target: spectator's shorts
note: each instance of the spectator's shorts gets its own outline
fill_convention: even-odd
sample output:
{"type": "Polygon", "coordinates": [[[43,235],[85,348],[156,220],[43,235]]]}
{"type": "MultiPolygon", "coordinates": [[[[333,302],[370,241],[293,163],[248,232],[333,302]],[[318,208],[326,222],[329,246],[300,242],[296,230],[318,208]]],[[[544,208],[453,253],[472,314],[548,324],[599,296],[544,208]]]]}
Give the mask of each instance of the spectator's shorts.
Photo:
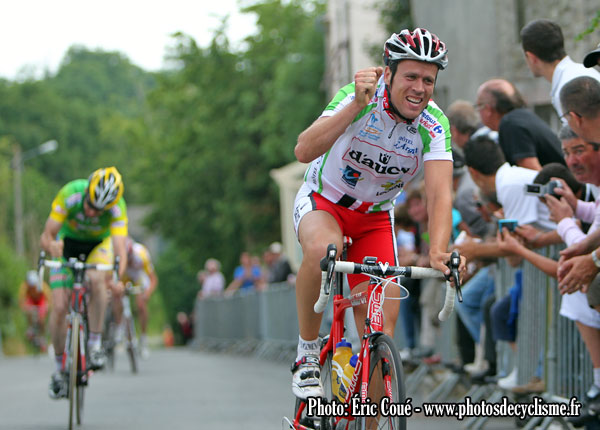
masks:
{"type": "Polygon", "coordinates": [[[566,294],[561,297],[560,315],[593,328],[600,329],[600,313],[592,308],[588,305],[590,292],[587,294],[577,291],[572,294],[566,294]]]}
{"type": "MultiPolygon", "coordinates": [[[[361,262],[365,256],[376,256],[379,261],[386,262],[392,265],[397,265],[396,257],[397,253],[393,224],[393,216],[392,211],[365,213],[361,213],[336,204],[326,199],[319,194],[314,192],[304,183],[296,196],[294,212],[294,223],[297,236],[298,229],[303,216],[312,211],[321,210],[328,212],[335,218],[344,236],[352,238],[352,245],[348,249],[348,261],[361,262]]],[[[369,279],[367,275],[348,275],[348,282],[351,288],[369,279]]],[[[325,249],[322,255],[325,256],[325,249]]]]}
{"type": "Polygon", "coordinates": [[[590,307],[594,307],[600,305],[600,274],[594,278],[588,289],[587,296],[588,303],[590,307]]]}

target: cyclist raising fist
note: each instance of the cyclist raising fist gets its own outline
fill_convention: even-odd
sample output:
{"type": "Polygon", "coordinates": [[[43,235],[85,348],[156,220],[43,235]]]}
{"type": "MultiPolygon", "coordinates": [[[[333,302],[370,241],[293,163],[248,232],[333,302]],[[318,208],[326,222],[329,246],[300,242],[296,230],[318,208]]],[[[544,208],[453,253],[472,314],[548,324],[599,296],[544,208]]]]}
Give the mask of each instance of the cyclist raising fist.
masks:
{"type": "MultiPolygon", "coordinates": [[[[430,239],[429,259],[432,267],[448,274],[449,270],[445,265],[450,256],[447,249],[451,231],[451,210],[452,158],[448,119],[431,99],[438,72],[447,66],[447,50],[443,42],[427,30],[418,28],[413,31],[405,30],[391,36],[384,45],[384,68],[372,67],[357,71],[354,82],[341,88],[318,119],[299,136],[295,152],[298,161],[310,163],[302,186],[296,198],[294,216],[295,228],[303,253],[303,260],[298,273],[296,291],[300,333],[297,359],[293,369],[293,393],[300,398],[311,396],[322,397],[324,393],[319,375],[319,349],[318,336],[321,319],[312,309],[318,297],[321,276],[319,261],[326,253],[327,244],[334,243],[341,251],[343,235],[350,236],[354,241],[348,252],[348,260],[361,262],[364,256],[375,256],[381,261],[396,264],[392,211],[395,199],[409,182],[424,168],[430,239]]],[[[384,331],[392,337],[399,310],[398,300],[389,300],[384,303],[385,320],[384,331]]],[[[365,289],[367,280],[365,275],[351,275],[348,280],[351,288],[365,289]]],[[[363,307],[354,307],[360,333],[367,310],[363,307]]]]}

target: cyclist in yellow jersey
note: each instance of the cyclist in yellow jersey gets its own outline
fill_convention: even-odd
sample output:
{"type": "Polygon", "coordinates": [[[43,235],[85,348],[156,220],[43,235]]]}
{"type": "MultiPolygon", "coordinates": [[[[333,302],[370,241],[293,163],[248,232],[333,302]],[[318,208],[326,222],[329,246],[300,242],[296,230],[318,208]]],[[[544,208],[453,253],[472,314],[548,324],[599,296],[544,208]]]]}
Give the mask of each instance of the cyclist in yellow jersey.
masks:
{"type": "MultiPolygon", "coordinates": [[[[127,213],[125,201],[122,197],[124,187],[121,176],[115,167],[97,169],[86,179],[80,179],[72,181],[63,186],[52,203],[52,208],[41,237],[41,248],[54,258],[78,258],[81,254],[85,255],[88,263],[113,264],[115,255],[120,256],[119,279],[124,275],[127,265],[126,239],[127,235],[127,213]]],[[[52,398],[64,397],[66,393],[64,377],[61,373],[62,359],[66,337],[66,317],[69,307],[68,302],[72,285],[72,276],[68,269],[53,269],[50,273],[50,283],[53,305],[50,317],[50,332],[56,356],[56,372],[52,375],[49,393],[52,398]]],[[[120,281],[112,286],[111,273],[88,270],[87,275],[90,281],[90,297],[88,305],[89,327],[89,336],[88,343],[90,368],[101,369],[105,361],[105,354],[101,347],[102,324],[107,301],[106,289],[109,285],[116,291],[122,291],[123,285],[120,281]]]]}
{"type": "MultiPolygon", "coordinates": [[[[148,250],[143,244],[139,243],[128,237],[126,240],[126,246],[128,258],[128,263],[125,275],[122,279],[124,283],[131,282],[132,285],[141,287],[142,292],[136,296],[136,305],[139,317],[141,331],[140,342],[140,350],[142,358],[147,358],[149,354],[147,347],[147,341],[146,337],[148,318],[148,308],[147,303],[158,284],[158,279],[148,250]]],[[[121,324],[123,308],[121,298],[123,294],[115,294],[113,300],[113,308],[115,312],[115,320],[119,327],[117,333],[117,342],[122,339],[124,329],[121,324]]]]}

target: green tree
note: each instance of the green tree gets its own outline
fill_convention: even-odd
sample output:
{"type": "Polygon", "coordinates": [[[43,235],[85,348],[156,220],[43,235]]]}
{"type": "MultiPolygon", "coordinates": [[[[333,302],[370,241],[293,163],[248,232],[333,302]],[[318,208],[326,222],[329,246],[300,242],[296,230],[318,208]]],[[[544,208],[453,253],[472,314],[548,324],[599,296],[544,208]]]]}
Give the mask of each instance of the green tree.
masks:
{"type": "Polygon", "coordinates": [[[224,34],[224,27],[216,32],[210,45],[205,48],[198,47],[194,40],[182,34],[176,36],[177,44],[172,54],[182,68],[158,78],[157,87],[148,97],[149,110],[143,120],[148,132],[136,145],[136,150],[144,151],[135,168],[146,185],[146,199],[153,203],[154,211],[148,222],[170,239],[198,269],[208,257],[217,257],[223,262],[224,272],[229,277],[243,249],[257,252],[280,235],[278,193],[269,176],[269,170],[294,160],[293,150],[298,133],[318,115],[325,102],[321,86],[324,65],[323,36],[316,23],[323,10],[323,3],[265,1],[246,8],[244,12],[257,14],[258,33],[246,38],[243,50],[233,50],[224,34]]]}

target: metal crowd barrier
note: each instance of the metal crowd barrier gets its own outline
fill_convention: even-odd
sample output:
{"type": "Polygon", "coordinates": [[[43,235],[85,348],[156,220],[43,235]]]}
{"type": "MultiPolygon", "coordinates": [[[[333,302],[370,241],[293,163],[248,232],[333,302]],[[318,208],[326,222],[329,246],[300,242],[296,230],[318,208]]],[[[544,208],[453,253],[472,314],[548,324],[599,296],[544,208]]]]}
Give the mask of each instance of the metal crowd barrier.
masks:
{"type": "MultiPolygon", "coordinates": [[[[238,294],[230,298],[211,298],[196,301],[194,313],[195,329],[195,338],[193,344],[198,347],[204,347],[215,350],[253,350],[263,355],[286,359],[295,353],[298,337],[295,288],[287,283],[273,284],[264,292],[251,292],[244,294],[238,294]]],[[[456,354],[453,339],[455,323],[454,317],[440,325],[437,335],[437,352],[446,360],[451,360],[456,354]]],[[[346,335],[358,352],[359,341],[351,315],[346,317],[346,335]]],[[[332,317],[332,305],[331,300],[323,315],[320,333],[328,333],[332,317]]],[[[395,340],[400,350],[404,344],[400,319],[399,318],[395,331],[395,340]]]]}
{"type": "MultiPolygon", "coordinates": [[[[543,378],[546,383],[546,391],[551,395],[566,398],[576,396],[581,399],[593,381],[591,360],[574,322],[559,315],[561,299],[557,286],[557,280],[546,275],[529,263],[525,263],[523,275],[523,293],[519,315],[517,349],[518,383],[525,383],[534,375],[541,358],[543,368],[543,378]]],[[[561,248],[554,246],[537,251],[550,258],[557,259],[561,248]]]]}
{"type": "MultiPolygon", "coordinates": [[[[522,295],[519,310],[517,336],[517,351],[515,355],[505,342],[497,342],[497,349],[500,369],[507,371],[514,365],[518,368],[517,381],[518,385],[527,383],[537,372],[538,366],[542,367],[541,375],[546,385],[546,391],[541,395],[548,402],[565,401],[574,396],[581,398],[593,381],[590,358],[573,321],[559,315],[561,299],[557,286],[557,280],[545,274],[528,262],[523,262],[522,295]]],[[[504,298],[514,283],[514,268],[510,267],[506,259],[499,259],[495,275],[496,299],[504,298]]],[[[532,417],[525,426],[525,430],[531,430],[538,427],[548,429],[554,420],[560,421],[563,427],[568,426],[562,417],[532,417]]],[[[480,397],[472,396],[474,401],[486,397],[488,402],[499,402],[506,393],[497,387],[490,389],[489,385],[480,389],[480,397]]],[[[474,417],[466,420],[464,427],[468,429],[482,429],[489,417],[474,417]]],[[[549,258],[558,259],[558,252],[563,247],[553,246],[536,251],[549,258]]]]}

